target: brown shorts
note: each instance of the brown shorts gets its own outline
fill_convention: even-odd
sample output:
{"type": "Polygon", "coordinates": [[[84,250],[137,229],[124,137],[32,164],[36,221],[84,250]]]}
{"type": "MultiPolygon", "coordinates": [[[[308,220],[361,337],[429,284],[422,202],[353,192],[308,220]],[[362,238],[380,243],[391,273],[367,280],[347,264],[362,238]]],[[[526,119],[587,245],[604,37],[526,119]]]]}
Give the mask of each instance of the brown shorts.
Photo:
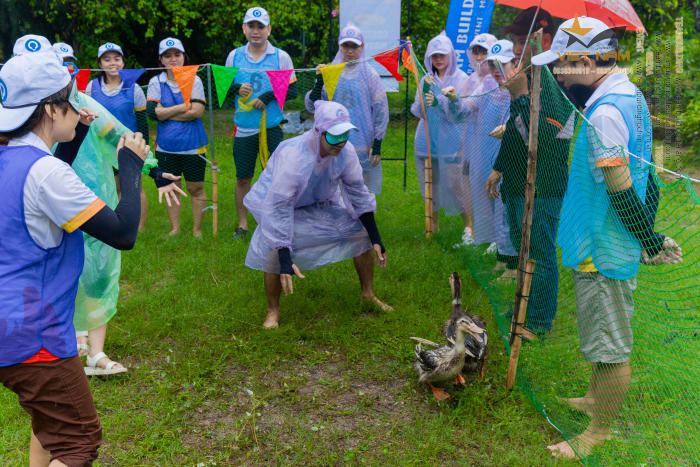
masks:
{"type": "Polygon", "coordinates": [[[50,452],[53,459],[58,460],[71,467],[91,466],[97,456],[102,437],[102,430],[86,377],[79,356],[48,362],[40,362],[0,367],[0,382],[18,395],[20,405],[30,414],[32,421],[32,430],[44,449],[50,452]]]}

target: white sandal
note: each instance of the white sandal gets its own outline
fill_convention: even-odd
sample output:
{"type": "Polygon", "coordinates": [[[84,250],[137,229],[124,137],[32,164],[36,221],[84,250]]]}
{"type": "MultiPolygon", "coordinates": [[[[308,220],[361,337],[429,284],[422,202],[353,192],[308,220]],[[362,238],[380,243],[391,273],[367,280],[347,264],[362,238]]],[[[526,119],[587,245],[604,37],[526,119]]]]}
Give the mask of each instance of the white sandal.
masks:
{"type": "MultiPolygon", "coordinates": [[[[89,355],[89,348],[88,343],[82,343],[78,341],[77,344],[78,355],[81,357],[89,355]]],[[[88,338],[88,332],[86,331],[76,331],[76,338],[84,337],[88,338]]]]}
{"type": "Polygon", "coordinates": [[[113,367],[119,363],[112,360],[103,352],[100,352],[94,356],[87,355],[87,365],[84,369],[87,376],[98,375],[112,375],[127,372],[127,367],[117,368],[113,367]],[[97,362],[103,358],[107,358],[109,360],[104,369],[97,366],[97,362]]]}

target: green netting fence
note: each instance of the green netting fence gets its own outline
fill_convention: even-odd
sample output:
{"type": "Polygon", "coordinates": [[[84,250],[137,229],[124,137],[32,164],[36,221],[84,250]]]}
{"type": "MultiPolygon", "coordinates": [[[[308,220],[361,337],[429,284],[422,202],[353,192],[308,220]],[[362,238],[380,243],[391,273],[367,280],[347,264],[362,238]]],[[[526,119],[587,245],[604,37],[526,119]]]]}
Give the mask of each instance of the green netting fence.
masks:
{"type": "MultiPolygon", "coordinates": [[[[700,404],[696,401],[700,388],[700,207],[696,183],[652,164],[652,119],[636,118],[632,137],[638,150],[630,154],[610,141],[616,130],[609,122],[597,128],[565,97],[548,67],[541,69],[540,111],[534,207],[528,256],[536,261],[529,297],[526,327],[535,333],[521,348],[516,383],[586,464],[594,465],[697,465],[700,460],[700,404]],[[637,207],[618,199],[630,185],[642,203],[637,207]],[[653,255],[660,246],[667,248],[651,259],[643,254],[632,230],[653,255]],[[664,244],[641,226],[646,218],[656,232],[667,237],[664,244]],[[670,264],[679,252],[668,239],[673,239],[682,250],[682,262],[670,264]]],[[[528,98],[510,103],[508,93],[496,88],[488,93],[468,98],[479,116],[475,123],[467,123],[467,154],[476,247],[445,245],[451,254],[461,254],[469,271],[488,294],[502,339],[509,351],[516,291],[515,270],[521,245],[528,153],[530,103],[528,98]],[[489,171],[483,160],[498,164],[503,174],[497,201],[479,195],[489,171]],[[497,141],[485,136],[494,126],[506,122],[505,131],[497,141]]],[[[632,105],[640,117],[646,106],[641,92],[632,98],[615,97],[618,108],[632,105]]]]}

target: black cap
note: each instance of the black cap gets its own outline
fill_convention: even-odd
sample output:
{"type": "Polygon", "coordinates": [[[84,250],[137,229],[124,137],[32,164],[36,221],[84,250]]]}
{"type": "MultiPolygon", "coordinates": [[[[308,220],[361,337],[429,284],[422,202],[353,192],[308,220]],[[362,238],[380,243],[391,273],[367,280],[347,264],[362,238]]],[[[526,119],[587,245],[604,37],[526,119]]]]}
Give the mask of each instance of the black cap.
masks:
{"type": "MultiPolygon", "coordinates": [[[[505,28],[506,32],[518,35],[527,35],[534,18],[537,8],[535,5],[520,12],[516,17],[511,25],[505,28]]],[[[537,18],[533,27],[531,28],[533,33],[542,28],[544,33],[548,33],[553,36],[556,31],[551,14],[547,11],[540,8],[537,18]]]]}

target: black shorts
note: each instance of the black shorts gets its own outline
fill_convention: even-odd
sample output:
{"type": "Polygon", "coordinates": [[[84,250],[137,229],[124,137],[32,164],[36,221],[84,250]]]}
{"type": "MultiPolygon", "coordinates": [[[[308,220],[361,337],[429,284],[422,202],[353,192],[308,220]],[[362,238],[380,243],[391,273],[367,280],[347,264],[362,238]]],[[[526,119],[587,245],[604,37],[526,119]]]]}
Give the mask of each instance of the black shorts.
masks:
{"type": "Polygon", "coordinates": [[[185,180],[189,182],[201,182],[205,180],[206,162],[200,155],[192,154],[174,154],[160,151],[156,151],[155,156],[158,161],[158,167],[164,171],[172,174],[176,176],[184,176],[185,180]]]}
{"type": "MultiPolygon", "coordinates": [[[[233,155],[236,168],[236,177],[239,179],[249,179],[253,178],[259,150],[259,133],[246,137],[235,137],[233,147],[233,155]]],[[[267,130],[268,149],[271,155],[284,138],[282,129],[279,125],[268,129],[267,130]]]]}
{"type": "Polygon", "coordinates": [[[60,461],[69,466],[90,466],[97,457],[102,438],[102,429],[80,358],[77,356],[48,362],[21,363],[6,367],[0,367],[0,382],[9,389],[18,395],[20,405],[31,417],[33,431],[43,448],[51,453],[52,458],[60,461]]]}

